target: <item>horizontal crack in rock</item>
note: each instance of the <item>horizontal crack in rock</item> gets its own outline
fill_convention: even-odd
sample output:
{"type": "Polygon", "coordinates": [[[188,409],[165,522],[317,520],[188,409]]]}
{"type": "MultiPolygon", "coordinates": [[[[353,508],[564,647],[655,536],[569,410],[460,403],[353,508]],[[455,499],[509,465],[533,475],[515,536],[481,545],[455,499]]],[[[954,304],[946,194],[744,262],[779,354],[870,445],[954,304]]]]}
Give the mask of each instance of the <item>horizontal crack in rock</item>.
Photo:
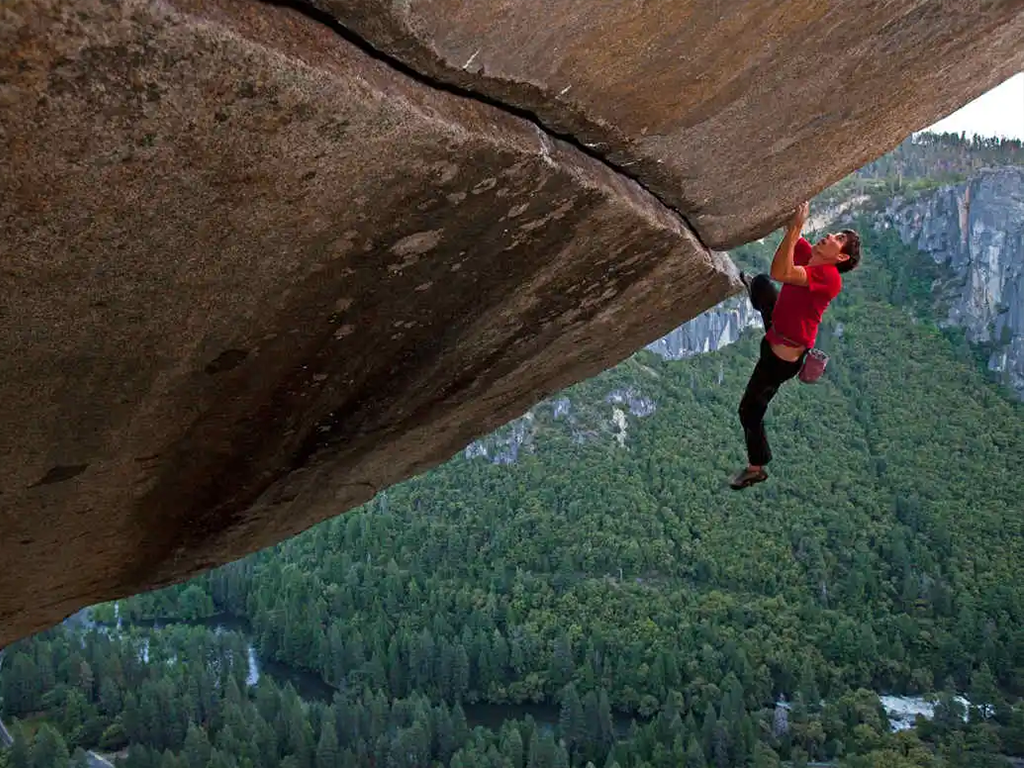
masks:
{"type": "Polygon", "coordinates": [[[533,124],[545,135],[566,143],[608,168],[616,174],[636,184],[666,209],[678,216],[684,226],[706,250],[712,251],[683,211],[668,203],[635,176],[571,134],[558,131],[548,126],[537,113],[525,108],[509,104],[461,85],[457,85],[425,74],[377,48],[363,37],[344,25],[328,12],[315,7],[301,0],[260,0],[268,5],[289,8],[327,27],[369,56],[399,73],[433,89],[488,105],[533,124]]]}

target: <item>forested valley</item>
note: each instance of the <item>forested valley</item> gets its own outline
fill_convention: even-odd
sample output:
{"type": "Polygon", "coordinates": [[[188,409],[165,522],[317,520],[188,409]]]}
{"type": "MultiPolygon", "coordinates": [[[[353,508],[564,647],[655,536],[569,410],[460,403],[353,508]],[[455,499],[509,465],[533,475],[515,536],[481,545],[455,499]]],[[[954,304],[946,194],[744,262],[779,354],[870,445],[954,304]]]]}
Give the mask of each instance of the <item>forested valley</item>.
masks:
{"type": "MultiPolygon", "coordinates": [[[[938,328],[931,313],[931,288],[941,269],[865,214],[856,222],[864,237],[864,260],[826,316],[818,343],[832,358],[822,383],[786,385],[768,415],[774,458],[770,481],[738,494],[727,489],[728,475],[746,461],[736,408],[757,354],[756,329],[722,351],[673,362],[642,350],[615,368],[553,396],[516,422],[434,470],[378,494],[373,501],[267,550],[162,591],[94,607],[86,625],[60,625],[4,649],[0,677],[1,712],[14,743],[0,754],[0,768],[57,768],[92,765],[91,749],[128,768],[434,768],[706,768],[832,765],[842,768],[988,768],[1024,757],[1024,527],[1019,477],[1024,463],[1024,406],[986,376],[978,353],[956,328],[938,328]],[[231,630],[214,632],[196,620],[223,615],[244,619],[258,656],[314,675],[333,691],[328,700],[310,700],[266,674],[250,685],[249,637],[231,630]],[[885,694],[931,698],[935,715],[895,732],[879,697],[885,694]],[[481,703],[509,708],[501,724],[472,726],[468,712],[481,703]],[[527,703],[551,709],[551,723],[518,714],[527,703]]],[[[1019,163],[1020,142],[977,149],[949,137],[922,160],[905,146],[849,188],[913,168],[959,173],[972,151],[1019,163]]],[[[732,253],[744,269],[767,269],[779,233],[732,253]]]]}

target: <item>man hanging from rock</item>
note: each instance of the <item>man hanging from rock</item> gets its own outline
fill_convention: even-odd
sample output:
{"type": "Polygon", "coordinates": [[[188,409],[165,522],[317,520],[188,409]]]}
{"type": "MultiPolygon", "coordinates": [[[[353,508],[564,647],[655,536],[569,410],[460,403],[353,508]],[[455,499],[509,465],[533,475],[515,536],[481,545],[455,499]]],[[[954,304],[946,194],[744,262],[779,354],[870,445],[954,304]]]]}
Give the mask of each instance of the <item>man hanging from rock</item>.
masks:
{"type": "Polygon", "coordinates": [[[730,484],[733,489],[739,490],[767,479],[766,466],[772,458],[763,423],[768,405],[782,384],[799,373],[808,350],[813,347],[823,313],[842,288],[842,275],[856,268],[860,260],[860,239],[858,233],[850,229],[825,235],[813,246],[800,235],[809,213],[809,205],[806,201],[795,210],[787,226],[786,233],[774,256],[769,275],[761,274],[751,279],[741,272],[741,278],[748,289],[752,306],[761,313],[766,332],[760,344],[760,355],[739,407],[739,415],[745,436],[749,465],[734,476],[730,484]],[[783,284],[779,292],[772,283],[773,279],[783,284]]]}

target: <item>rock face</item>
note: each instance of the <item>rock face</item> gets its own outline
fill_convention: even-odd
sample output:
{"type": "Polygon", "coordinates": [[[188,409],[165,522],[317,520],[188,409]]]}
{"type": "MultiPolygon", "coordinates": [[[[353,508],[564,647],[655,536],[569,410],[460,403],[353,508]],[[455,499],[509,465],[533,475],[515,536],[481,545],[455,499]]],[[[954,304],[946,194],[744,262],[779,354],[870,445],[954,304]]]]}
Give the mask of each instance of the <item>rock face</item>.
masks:
{"type": "Polygon", "coordinates": [[[5,258],[0,280],[0,453],[3,457],[0,644],[59,619],[83,603],[160,584],[275,542],[372,497],[375,491],[448,458],[475,437],[515,417],[543,395],[604,368],[735,290],[732,263],[702,247],[681,219],[634,183],[507,112],[417,84],[348,44],[329,29],[287,9],[235,2],[172,6],[98,1],[66,5],[22,2],[6,5],[2,30],[4,129],[8,147],[0,179],[0,217],[5,258]]]}
{"type": "Polygon", "coordinates": [[[896,227],[903,241],[914,245],[948,268],[952,278],[939,287],[942,303],[946,308],[945,324],[964,327],[969,341],[992,346],[988,367],[1004,374],[1006,383],[1024,398],[1024,168],[1011,166],[984,171],[963,184],[945,187],[910,204],[896,201],[885,214],[883,225],[896,227]]]}
{"type": "Polygon", "coordinates": [[[677,328],[649,345],[645,348],[669,360],[681,360],[695,355],[719,350],[738,340],[742,332],[748,328],[763,328],[763,322],[759,313],[752,307],[746,295],[729,299],[677,328]]]}
{"type": "Polygon", "coordinates": [[[495,465],[515,465],[523,453],[534,453],[538,443],[538,435],[543,427],[556,422],[564,422],[564,428],[569,430],[574,443],[580,444],[594,440],[612,439],[625,449],[631,419],[647,418],[657,412],[657,404],[653,398],[646,395],[637,387],[633,385],[608,391],[598,402],[573,402],[567,395],[541,402],[521,416],[489,434],[470,443],[463,452],[466,459],[484,459],[495,465]]]}
{"type": "Polygon", "coordinates": [[[378,490],[438,463],[556,390],[609,366],[740,289],[730,260],[701,243],[726,245],[772,227],[779,212],[1021,66],[1022,4],[901,4],[900,20],[852,2],[838,15],[811,3],[719,3],[727,24],[684,2],[666,16],[562,2],[546,5],[545,44],[520,46],[540,18],[532,1],[492,16],[492,5],[358,3],[330,8],[355,34],[312,12],[238,0],[8,0],[0,10],[0,248],[0,564],[0,646],[61,619],[83,605],[155,587],[264,547],[367,500],[378,490]],[[473,77],[473,95],[437,83],[455,70],[473,77]],[[458,58],[483,25],[490,37],[472,62],[458,58]],[[849,55],[823,59],[823,46],[840,33],[849,55]],[[403,41],[437,53],[431,64],[407,53],[403,41]],[[397,58],[382,59],[359,35],[397,58]],[[608,140],[607,153],[584,145],[608,140]]]}
{"type": "Polygon", "coordinates": [[[681,0],[654,2],[559,0],[309,0],[376,48],[419,71],[530,111],[545,124],[590,145],[686,216],[710,247],[729,248],[768,233],[794,206],[890,149],[911,132],[930,124],[1024,68],[1024,3],[941,0],[823,2],[819,0],[681,0]]]}

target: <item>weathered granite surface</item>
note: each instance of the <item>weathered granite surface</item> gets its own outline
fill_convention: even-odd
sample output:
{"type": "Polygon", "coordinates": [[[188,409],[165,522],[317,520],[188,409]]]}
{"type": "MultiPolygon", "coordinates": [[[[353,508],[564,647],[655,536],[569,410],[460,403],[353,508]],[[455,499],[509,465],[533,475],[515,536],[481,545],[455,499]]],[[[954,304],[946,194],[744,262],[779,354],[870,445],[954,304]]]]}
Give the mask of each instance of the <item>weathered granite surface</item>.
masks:
{"type": "Polygon", "coordinates": [[[467,93],[441,85],[449,71],[472,71],[461,57],[492,5],[351,3],[389,25],[403,7],[418,14],[408,40],[433,40],[439,69],[424,65],[399,46],[383,57],[368,47],[390,45],[352,17],[348,32],[321,15],[244,0],[7,0],[0,8],[0,565],[0,645],[55,622],[81,606],[168,583],[273,543],[368,499],[378,490],[440,462],[557,389],[608,367],[739,290],[733,265],[700,241],[722,246],[773,226],[781,211],[979,92],[1020,62],[1021,2],[945,3],[874,4],[776,3],[720,3],[721,11],[743,11],[735,23],[713,18],[695,4],[553,3],[522,2],[492,19],[467,93]],[[517,104],[519,90],[490,90],[489,72],[560,95],[534,117],[517,104]],[[527,20],[543,41],[528,44],[527,20]]]}
{"type": "Polygon", "coordinates": [[[155,586],[268,545],[368,499],[377,490],[450,457],[476,436],[518,415],[545,394],[602,369],[716,302],[736,287],[732,264],[699,244],[681,219],[640,187],[517,116],[412,82],[295,11],[250,3],[17,2],[5,4],[0,32],[4,152],[0,161],[0,367],[0,644],[54,622],[83,604],[155,586]]]}
{"type": "Polygon", "coordinates": [[[534,112],[542,122],[593,147],[685,215],[709,246],[723,250],[764,235],[777,227],[792,208],[893,147],[909,134],[934,122],[1024,68],[1024,3],[1019,0],[843,0],[647,0],[643,2],[570,0],[308,0],[377,49],[428,75],[534,112]]]}

